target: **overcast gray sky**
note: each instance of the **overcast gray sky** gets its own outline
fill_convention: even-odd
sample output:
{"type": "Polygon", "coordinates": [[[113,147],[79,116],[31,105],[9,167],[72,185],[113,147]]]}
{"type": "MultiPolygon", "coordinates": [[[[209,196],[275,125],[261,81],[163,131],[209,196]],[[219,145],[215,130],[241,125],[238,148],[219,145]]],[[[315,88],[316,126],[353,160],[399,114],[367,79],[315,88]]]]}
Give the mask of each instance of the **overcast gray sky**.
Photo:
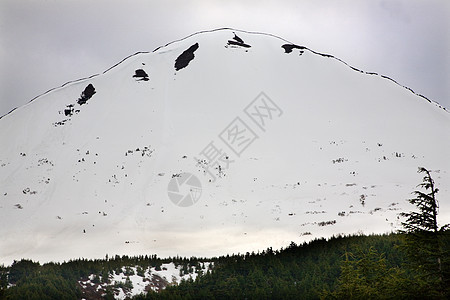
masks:
{"type": "Polygon", "coordinates": [[[271,33],[318,51],[331,54],[362,70],[376,72],[390,77],[450,109],[450,0],[307,0],[278,1],[250,0],[204,1],[166,0],[162,1],[114,0],[0,0],[0,116],[52,88],[60,86],[66,82],[100,73],[127,56],[139,51],[151,51],[159,46],[198,31],[226,27],[244,30],[271,33]]]}

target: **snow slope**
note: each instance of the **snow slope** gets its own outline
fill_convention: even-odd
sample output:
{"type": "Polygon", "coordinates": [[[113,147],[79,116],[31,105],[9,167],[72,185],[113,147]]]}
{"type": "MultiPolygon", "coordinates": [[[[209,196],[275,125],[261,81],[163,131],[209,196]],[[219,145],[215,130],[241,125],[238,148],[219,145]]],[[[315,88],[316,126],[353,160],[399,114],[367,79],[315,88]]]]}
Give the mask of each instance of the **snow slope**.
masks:
{"type": "Polygon", "coordinates": [[[440,191],[440,221],[450,223],[450,158],[450,114],[436,104],[383,76],[358,70],[331,56],[318,53],[301,46],[281,47],[292,43],[270,35],[224,29],[195,34],[157,49],[151,53],[141,53],[131,56],[100,75],[72,82],[48,92],[0,119],[0,264],[25,257],[43,261],[103,257],[107,254],[133,254],[155,253],[161,256],[187,255],[208,256],[285,246],[291,242],[340,233],[369,232],[387,232],[399,227],[398,212],[412,208],[405,202],[422,178],[416,172],[419,165],[431,169],[440,191]],[[177,205],[171,201],[176,193],[168,194],[169,182],[187,178],[181,173],[190,173],[201,182],[201,189],[190,189],[183,185],[179,195],[192,195],[177,205]]]}
{"type": "Polygon", "coordinates": [[[108,287],[112,289],[116,299],[126,299],[136,295],[145,294],[151,290],[158,292],[170,285],[179,284],[184,280],[195,280],[199,273],[204,274],[212,268],[213,264],[209,262],[205,262],[201,264],[202,269],[197,270],[195,266],[191,266],[191,270],[183,270],[183,265],[176,265],[173,262],[162,264],[158,272],[155,267],[142,268],[139,273],[139,266],[129,267],[131,266],[124,267],[119,271],[108,273],[108,280],[101,277],[96,278],[97,275],[92,274],[87,278],[83,279],[78,282],[82,292],[82,298],[93,298],[106,295],[106,291],[108,287]]]}

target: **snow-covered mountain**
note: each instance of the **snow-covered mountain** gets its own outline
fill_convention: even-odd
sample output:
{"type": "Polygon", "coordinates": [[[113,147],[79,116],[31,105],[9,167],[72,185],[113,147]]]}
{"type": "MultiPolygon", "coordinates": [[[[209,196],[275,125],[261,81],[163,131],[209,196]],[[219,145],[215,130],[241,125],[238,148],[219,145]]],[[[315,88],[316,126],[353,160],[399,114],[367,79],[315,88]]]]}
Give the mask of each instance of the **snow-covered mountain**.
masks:
{"type": "Polygon", "coordinates": [[[406,201],[422,177],[415,172],[419,166],[429,167],[440,190],[441,222],[450,222],[450,114],[445,109],[384,76],[359,70],[330,55],[322,54],[271,35],[223,29],[199,33],[161,47],[150,53],[136,53],[101,74],[69,83],[50,91],[4,116],[0,120],[0,264],[24,257],[44,261],[86,257],[103,257],[107,254],[157,254],[161,256],[187,255],[208,256],[285,246],[290,243],[340,233],[369,232],[386,232],[399,228],[398,212],[411,209],[406,201]]]}

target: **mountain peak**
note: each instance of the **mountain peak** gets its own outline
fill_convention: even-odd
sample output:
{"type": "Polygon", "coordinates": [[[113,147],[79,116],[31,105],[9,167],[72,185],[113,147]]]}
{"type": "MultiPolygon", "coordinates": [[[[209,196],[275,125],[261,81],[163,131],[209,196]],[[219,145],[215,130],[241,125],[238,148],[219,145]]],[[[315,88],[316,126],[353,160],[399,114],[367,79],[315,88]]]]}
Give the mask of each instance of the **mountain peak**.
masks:
{"type": "MultiPolygon", "coordinates": [[[[450,167],[446,154],[450,152],[450,114],[384,76],[359,70],[331,55],[321,53],[272,35],[227,29],[197,33],[149,52],[143,52],[130,56],[101,74],[72,82],[44,94],[0,119],[0,232],[4,239],[0,249],[0,263],[26,257],[44,261],[118,254],[141,254],[210,256],[276,247],[316,237],[361,230],[367,233],[395,230],[398,225],[397,213],[409,207],[406,200],[420,179],[415,172],[418,166],[426,166],[439,174],[435,182],[448,183],[450,167]]],[[[441,200],[441,215],[444,221],[450,217],[450,211],[441,200]]],[[[448,199],[449,189],[441,188],[441,199],[448,199]]]]}

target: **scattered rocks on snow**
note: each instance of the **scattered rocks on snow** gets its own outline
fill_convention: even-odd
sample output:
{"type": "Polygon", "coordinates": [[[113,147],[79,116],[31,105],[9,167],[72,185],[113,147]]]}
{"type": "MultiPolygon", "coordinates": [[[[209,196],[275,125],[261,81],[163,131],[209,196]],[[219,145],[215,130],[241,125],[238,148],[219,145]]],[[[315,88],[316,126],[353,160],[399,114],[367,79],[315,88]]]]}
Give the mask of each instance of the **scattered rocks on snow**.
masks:
{"type": "Polygon", "coordinates": [[[365,206],[365,201],[367,196],[365,194],[361,194],[360,197],[359,202],[360,200],[360,202],[363,207],[365,206]]]}
{"type": "Polygon", "coordinates": [[[348,161],[348,159],[342,158],[337,158],[339,159],[332,160],[332,162],[333,164],[340,163],[348,161]]]}
{"type": "Polygon", "coordinates": [[[317,223],[319,227],[320,226],[322,227],[325,226],[332,225],[336,224],[336,220],[333,220],[329,221],[324,221],[317,223]]]}
{"type": "Polygon", "coordinates": [[[70,120],[68,119],[64,119],[64,120],[53,123],[53,124],[55,127],[65,125],[66,122],[70,120]]]}
{"type": "Polygon", "coordinates": [[[24,195],[25,194],[29,194],[32,195],[37,193],[37,191],[31,191],[31,190],[30,188],[26,188],[22,191],[24,195]]]}
{"type": "Polygon", "coordinates": [[[378,207],[376,208],[372,209],[374,210],[369,211],[369,215],[370,213],[371,215],[375,212],[382,211],[382,208],[378,207]]]}
{"type": "Polygon", "coordinates": [[[325,211],[308,211],[304,213],[307,214],[314,214],[312,215],[319,214],[323,214],[327,212],[325,211]]]}
{"type": "Polygon", "coordinates": [[[50,161],[46,158],[41,158],[43,159],[39,159],[38,162],[38,166],[47,165],[49,165],[54,166],[53,162],[50,161]]]}
{"type": "Polygon", "coordinates": [[[125,152],[125,156],[128,156],[128,154],[140,153],[140,154],[142,157],[146,156],[151,157],[152,153],[156,150],[155,149],[151,149],[150,146],[146,146],[141,149],[142,148],[137,148],[134,150],[130,150],[130,149],[125,152]]]}
{"type": "MultiPolygon", "coordinates": [[[[84,90],[81,94],[79,100],[78,98],[77,102],[80,106],[86,103],[96,92],[94,86],[90,83],[84,90]]],[[[75,109],[75,105],[74,104],[70,104],[65,107],[63,112],[66,117],[71,117],[75,113],[79,113],[80,111],[79,109],[75,109]]],[[[54,127],[65,125],[66,122],[70,120],[70,118],[53,123],[54,127]]],[[[59,113],[61,114],[61,110],[59,113]]]]}

